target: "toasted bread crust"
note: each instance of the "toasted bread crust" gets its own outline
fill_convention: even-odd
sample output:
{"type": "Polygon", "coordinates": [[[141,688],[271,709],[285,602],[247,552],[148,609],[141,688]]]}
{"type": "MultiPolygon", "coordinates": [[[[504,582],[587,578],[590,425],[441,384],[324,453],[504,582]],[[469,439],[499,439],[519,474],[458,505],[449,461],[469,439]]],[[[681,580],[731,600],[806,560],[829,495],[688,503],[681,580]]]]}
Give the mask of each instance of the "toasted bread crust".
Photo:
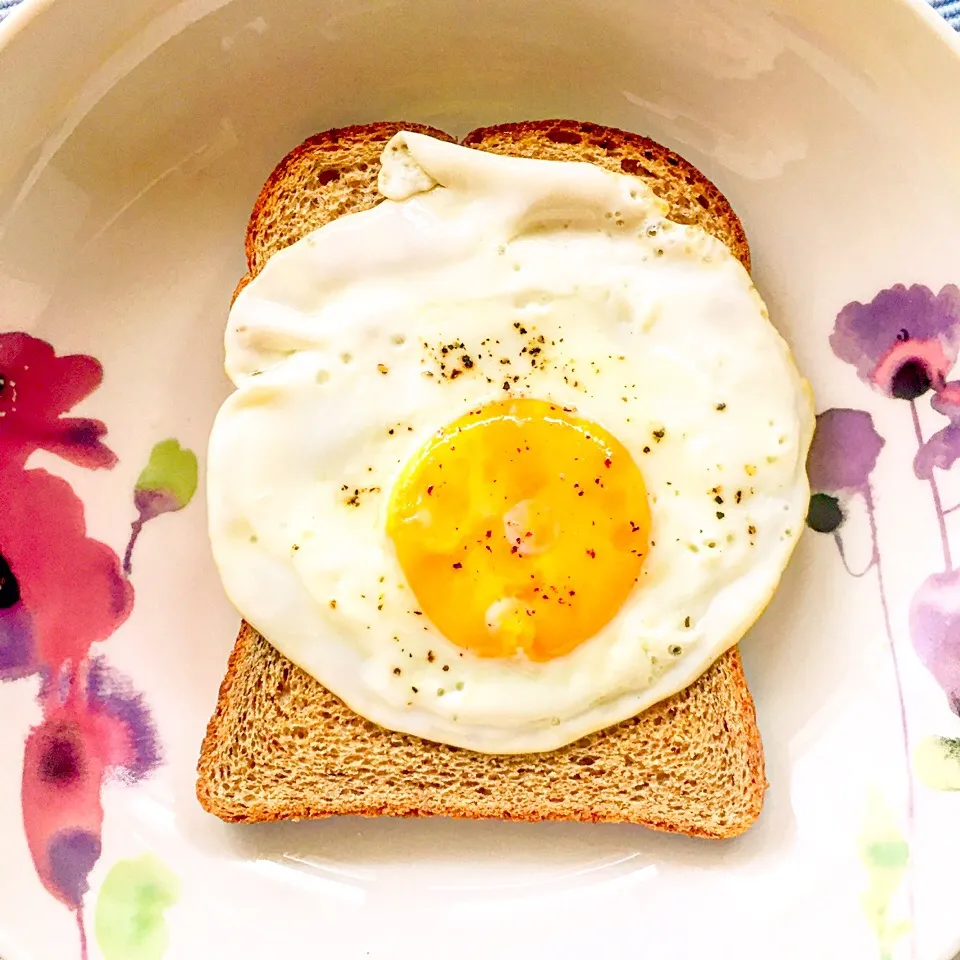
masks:
{"type": "Polygon", "coordinates": [[[602,822],[631,822],[657,830],[712,839],[732,837],[746,830],[759,815],[766,786],[762,752],[753,705],[736,648],[726,653],[693,686],[635,717],[548,754],[483,755],[383,729],[356,715],[333,694],[285,658],[246,623],[231,654],[215,713],[207,728],[198,769],[197,796],[204,809],[225,821],[249,823],[343,815],[602,822]]]}
{"type": "Polygon", "coordinates": [[[715,185],[687,160],[653,140],[630,132],[591,123],[559,119],[504,124],[475,129],[462,140],[463,145],[501,154],[565,160],[577,159],[587,161],[615,172],[636,176],[648,184],[658,196],[670,203],[670,218],[680,223],[694,223],[721,240],[749,271],[751,267],[750,251],[744,229],[728,200],[715,185]]]}
{"type": "Polygon", "coordinates": [[[255,276],[276,250],[346,213],[352,213],[374,206],[382,199],[377,192],[377,179],[380,167],[380,156],[386,143],[400,130],[409,130],[449,141],[454,139],[442,131],[420,124],[392,121],[332,129],[312,136],[289,152],[271,172],[255,201],[245,236],[245,249],[249,277],[255,276]]]}
{"type": "MultiPolygon", "coordinates": [[[[196,793],[203,808],[227,822],[248,822],[325,817],[337,814],[633,822],[658,830],[721,839],[743,833],[759,816],[766,787],[763,752],[753,704],[736,648],[725,653],[695,684],[638,716],[550,753],[516,757],[478,754],[382,729],[353,713],[333,694],[281,655],[249,625],[242,624],[202,747],[196,793]]],[[[234,298],[276,251],[335,218],[377,204],[376,184],[381,148],[401,128],[452,140],[447,134],[416,124],[385,123],[335,129],[310,138],[282,159],[261,190],[249,222],[245,242],[249,272],[234,291],[234,298]]],[[[463,144],[497,153],[553,159],[583,160],[642,178],[670,204],[671,219],[698,224],[722,240],[749,270],[750,254],[743,228],[723,194],[689,162],[647,138],[612,128],[566,120],[544,120],[484,127],[467,134],[463,144]]]]}

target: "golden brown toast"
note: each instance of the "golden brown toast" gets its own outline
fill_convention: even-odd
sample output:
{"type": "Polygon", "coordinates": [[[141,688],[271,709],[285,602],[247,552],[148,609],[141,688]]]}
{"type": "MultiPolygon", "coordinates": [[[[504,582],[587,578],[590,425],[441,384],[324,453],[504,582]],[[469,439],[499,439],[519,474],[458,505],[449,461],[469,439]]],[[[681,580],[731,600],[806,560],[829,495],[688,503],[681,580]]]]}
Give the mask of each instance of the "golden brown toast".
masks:
{"type": "MultiPolygon", "coordinates": [[[[711,838],[731,837],[745,831],[758,817],[766,788],[762,745],[738,650],[729,650],[692,686],[635,717],[553,752],[518,756],[481,754],[382,729],[356,714],[338,698],[278,652],[248,624],[242,625],[204,742],[198,769],[197,795],[204,809],[226,821],[245,822],[324,817],[339,814],[633,822],[661,830],[711,838]]],[[[268,178],[255,204],[246,235],[248,270],[237,291],[256,275],[273,253],[334,218],[374,206],[380,153],[388,140],[401,128],[452,140],[445,133],[415,124],[380,123],[318,133],[290,152],[268,178]]],[[[555,120],[501,125],[472,131],[463,144],[492,152],[549,159],[583,160],[642,178],[668,203],[673,220],[697,224],[723,241],[749,270],[749,250],[741,223],[720,191],[687,161],[647,138],[594,124],[555,120]]]]}

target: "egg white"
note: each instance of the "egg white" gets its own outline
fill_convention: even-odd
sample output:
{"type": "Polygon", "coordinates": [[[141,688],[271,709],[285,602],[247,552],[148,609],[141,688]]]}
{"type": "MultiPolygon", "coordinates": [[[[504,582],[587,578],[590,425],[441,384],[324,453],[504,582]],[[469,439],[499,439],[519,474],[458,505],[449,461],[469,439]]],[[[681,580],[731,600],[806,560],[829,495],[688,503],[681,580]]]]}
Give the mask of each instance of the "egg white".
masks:
{"type": "Polygon", "coordinates": [[[693,681],[750,626],[771,597],[802,528],[809,493],[803,468],[814,422],[810,396],[746,271],[721,243],[697,228],[669,223],[665,206],[640,181],[590,166],[499,157],[402,133],[385,150],[381,190],[390,198],[372,210],[335,221],[275,255],[235,301],[227,332],[227,369],[237,388],[221,408],[211,437],[208,476],[211,542],[225,588],[242,615],[282,651],[362,715],[384,726],[482,752],[550,750],[643,710],[693,681]],[[385,530],[389,492],[405,464],[438,429],[469,410],[510,395],[551,400],[603,425],[629,450],[644,476],[652,511],[651,547],[635,590],[603,630],[565,656],[548,662],[481,658],[450,643],[419,611],[385,530]]]}

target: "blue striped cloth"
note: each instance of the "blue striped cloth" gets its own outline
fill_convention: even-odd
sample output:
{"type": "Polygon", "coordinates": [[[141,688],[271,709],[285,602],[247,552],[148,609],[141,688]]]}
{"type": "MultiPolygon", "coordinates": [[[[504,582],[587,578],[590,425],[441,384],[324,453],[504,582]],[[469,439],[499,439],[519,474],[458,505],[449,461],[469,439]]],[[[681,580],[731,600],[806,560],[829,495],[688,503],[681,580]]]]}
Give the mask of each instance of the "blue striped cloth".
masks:
{"type": "MultiPolygon", "coordinates": [[[[960,33],[960,0],[928,0],[933,8],[943,15],[947,21],[960,33]]],[[[0,0],[0,22],[15,7],[23,0],[0,0]]]]}
{"type": "Polygon", "coordinates": [[[931,4],[935,10],[942,14],[955,30],[960,31],[960,0],[930,0],[931,4]]]}

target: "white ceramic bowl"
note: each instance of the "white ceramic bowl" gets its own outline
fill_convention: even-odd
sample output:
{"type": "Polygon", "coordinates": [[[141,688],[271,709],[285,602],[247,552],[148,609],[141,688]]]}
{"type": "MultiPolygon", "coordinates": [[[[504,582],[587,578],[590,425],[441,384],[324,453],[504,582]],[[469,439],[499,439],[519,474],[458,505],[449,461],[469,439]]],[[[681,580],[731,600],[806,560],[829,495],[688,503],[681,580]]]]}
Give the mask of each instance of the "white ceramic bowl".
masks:
{"type": "Polygon", "coordinates": [[[960,554],[960,470],[950,470],[960,424],[950,373],[960,341],[960,179],[960,42],[932,12],[913,0],[552,0],[548,2],[417,0],[34,0],[0,27],[0,377],[0,548],[23,590],[0,586],[0,717],[0,955],[6,960],[79,958],[83,928],[90,957],[130,960],[215,957],[457,958],[522,957],[948,958],[960,947],[956,870],[960,850],[960,706],[960,595],[948,548],[960,554]],[[483,123],[564,115],[646,132],[702,167],[735,204],[752,242],[756,280],[816,391],[819,410],[856,409],[823,417],[814,474],[818,526],[844,521],[832,536],[807,533],[774,603],[742,645],[766,747],[770,790],[762,819],[743,839],[711,845],[624,826],[339,820],[231,829],[203,814],[193,797],[195,759],[237,625],[209,560],[202,496],[190,501],[194,450],[201,466],[211,419],[229,386],[221,371],[221,337],[231,290],[243,270],[242,233],[255,194],[276,161],[305,136],[330,126],[399,117],[462,132],[483,123]],[[37,674],[89,654],[97,659],[80,704],[37,674]],[[119,564],[137,517],[147,518],[126,579],[119,564]]]}

